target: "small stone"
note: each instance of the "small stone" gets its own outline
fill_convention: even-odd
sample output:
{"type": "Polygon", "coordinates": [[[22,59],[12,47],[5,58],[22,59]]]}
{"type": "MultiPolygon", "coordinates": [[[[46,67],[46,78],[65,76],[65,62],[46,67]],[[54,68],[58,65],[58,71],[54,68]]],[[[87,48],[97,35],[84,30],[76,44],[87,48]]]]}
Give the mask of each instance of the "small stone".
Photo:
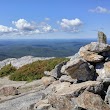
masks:
{"type": "Polygon", "coordinates": [[[55,80],[56,79],[52,77],[48,77],[44,76],[46,77],[42,77],[42,79],[41,79],[43,83],[44,86],[46,87],[53,83],[55,80]]]}
{"type": "Polygon", "coordinates": [[[8,86],[6,87],[2,87],[0,90],[0,95],[8,96],[11,95],[18,95],[19,94],[17,88],[12,86],[8,86]]]}

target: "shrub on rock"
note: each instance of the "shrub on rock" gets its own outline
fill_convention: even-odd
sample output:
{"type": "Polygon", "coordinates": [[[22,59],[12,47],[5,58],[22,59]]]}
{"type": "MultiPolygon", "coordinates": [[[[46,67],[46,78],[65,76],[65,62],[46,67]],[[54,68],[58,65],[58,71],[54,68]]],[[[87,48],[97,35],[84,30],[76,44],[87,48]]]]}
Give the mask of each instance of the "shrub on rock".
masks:
{"type": "Polygon", "coordinates": [[[16,68],[14,67],[10,64],[8,65],[7,65],[2,68],[1,67],[0,73],[0,77],[6,76],[12,74],[15,70],[16,72],[16,68]]]}
{"type": "Polygon", "coordinates": [[[20,68],[14,72],[15,73],[11,75],[10,78],[11,80],[22,81],[29,81],[37,79],[41,79],[44,75],[45,77],[44,72],[45,71],[50,71],[55,68],[56,65],[64,61],[66,61],[69,59],[65,58],[56,58],[48,60],[37,61],[30,64],[28,64],[20,68]]]}

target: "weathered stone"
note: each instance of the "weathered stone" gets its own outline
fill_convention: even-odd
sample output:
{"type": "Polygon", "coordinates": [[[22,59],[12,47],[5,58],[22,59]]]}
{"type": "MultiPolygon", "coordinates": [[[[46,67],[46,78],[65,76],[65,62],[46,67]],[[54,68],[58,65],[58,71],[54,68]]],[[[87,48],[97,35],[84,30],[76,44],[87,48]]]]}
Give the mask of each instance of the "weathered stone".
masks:
{"type": "Polygon", "coordinates": [[[55,80],[56,79],[52,77],[48,77],[44,76],[46,77],[42,77],[42,79],[41,79],[43,83],[44,86],[46,87],[53,83],[55,80]]]}
{"type": "Polygon", "coordinates": [[[67,63],[67,64],[62,67],[61,72],[64,74],[70,75],[73,79],[78,79],[76,80],[83,81],[92,80],[93,78],[93,74],[89,67],[88,63],[86,62],[82,59],[74,59],[76,60],[71,60],[68,62],[67,63]]]}
{"type": "Polygon", "coordinates": [[[110,45],[102,43],[94,42],[90,42],[92,43],[88,44],[88,51],[99,53],[103,52],[110,51],[110,45]]]}
{"type": "Polygon", "coordinates": [[[87,81],[85,82],[76,84],[72,84],[72,86],[70,83],[66,82],[61,83],[54,86],[55,88],[55,93],[63,96],[74,97],[80,96],[78,95],[82,93],[86,90],[90,91],[94,93],[99,93],[103,90],[103,86],[101,82],[95,81],[87,81]]]}
{"type": "Polygon", "coordinates": [[[98,32],[98,42],[101,43],[105,43],[106,44],[107,43],[107,39],[105,34],[102,32],[98,32]]]}
{"type": "Polygon", "coordinates": [[[55,92],[55,86],[59,84],[59,86],[61,82],[57,80],[58,81],[55,81],[50,85],[46,88],[44,88],[46,89],[42,91],[45,95],[46,96],[55,92]]]}
{"type": "Polygon", "coordinates": [[[103,56],[96,54],[98,53],[87,51],[80,51],[80,56],[85,59],[85,60],[89,62],[93,62],[98,63],[96,62],[100,62],[105,58],[103,56]]]}
{"type": "Polygon", "coordinates": [[[69,82],[73,83],[77,80],[72,79],[71,76],[63,75],[62,75],[59,80],[59,81],[64,82],[69,82]]]}
{"type": "MultiPolygon", "coordinates": [[[[79,51],[88,51],[92,52],[99,53],[110,51],[110,45],[102,43],[94,42],[90,42],[92,43],[85,45],[87,46],[81,47],[79,51]]],[[[80,55],[80,54],[79,53],[79,55],[80,55]]]]}
{"type": "Polygon", "coordinates": [[[78,106],[84,108],[88,110],[110,110],[109,106],[106,104],[104,102],[99,95],[97,95],[87,91],[83,92],[80,96],[77,97],[79,98],[76,98],[76,101],[78,105],[78,106]]]}
{"type": "Polygon", "coordinates": [[[94,93],[101,94],[101,91],[102,93],[104,86],[103,88],[103,83],[98,84],[100,85],[97,85],[93,86],[95,85],[91,86],[91,85],[86,88],[87,91],[94,93]]]}
{"type": "Polygon", "coordinates": [[[73,107],[74,109],[74,105],[70,102],[72,101],[68,100],[65,96],[53,95],[53,94],[49,96],[48,97],[49,104],[50,104],[54,107],[52,108],[56,108],[56,110],[74,110],[73,107]]]}
{"type": "Polygon", "coordinates": [[[101,63],[97,64],[96,67],[96,73],[98,73],[98,74],[101,79],[110,78],[110,60],[109,62],[101,63]]]}
{"type": "Polygon", "coordinates": [[[16,87],[10,86],[6,86],[8,87],[4,87],[0,88],[0,95],[8,96],[11,95],[18,95],[18,91],[16,87]]]}
{"type": "Polygon", "coordinates": [[[66,64],[66,62],[63,62],[55,66],[55,68],[51,71],[49,72],[51,73],[47,73],[47,71],[45,74],[49,75],[57,79],[59,79],[62,75],[61,70],[62,66],[66,64]]]}

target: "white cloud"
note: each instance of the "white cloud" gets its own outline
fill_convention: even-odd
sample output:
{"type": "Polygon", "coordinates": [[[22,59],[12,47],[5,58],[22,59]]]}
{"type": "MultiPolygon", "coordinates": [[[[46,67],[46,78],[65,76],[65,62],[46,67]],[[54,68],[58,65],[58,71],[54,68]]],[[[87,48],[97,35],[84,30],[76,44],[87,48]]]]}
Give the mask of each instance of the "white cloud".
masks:
{"type": "Polygon", "coordinates": [[[42,29],[43,32],[54,32],[54,29],[49,25],[47,24],[43,26],[42,29]]]}
{"type": "Polygon", "coordinates": [[[37,28],[34,32],[34,33],[39,34],[41,33],[37,28]]]}
{"type": "Polygon", "coordinates": [[[14,29],[14,28],[1,25],[0,26],[0,35],[8,34],[13,33],[13,34],[17,32],[17,29],[14,29]]]}
{"type": "Polygon", "coordinates": [[[60,24],[61,28],[62,26],[63,31],[77,32],[79,32],[79,29],[82,24],[83,24],[81,20],[77,18],[75,19],[70,20],[66,19],[62,19],[62,21],[57,23],[60,24]]]}
{"type": "Polygon", "coordinates": [[[89,11],[91,12],[100,13],[106,13],[110,14],[110,10],[100,6],[98,6],[94,9],[90,9],[89,11]]]}
{"type": "Polygon", "coordinates": [[[30,34],[28,35],[33,34],[39,34],[53,32],[56,30],[54,29],[50,26],[50,25],[45,22],[43,22],[36,24],[35,22],[31,22],[31,23],[27,21],[24,19],[20,19],[17,21],[12,21],[12,25],[13,23],[18,30],[20,35],[24,35],[22,34],[26,35],[30,34]]]}
{"type": "Polygon", "coordinates": [[[30,23],[24,19],[20,19],[17,21],[12,21],[12,25],[13,23],[15,25],[17,29],[25,31],[31,31],[36,29],[34,28],[36,28],[34,24],[30,23]]]}

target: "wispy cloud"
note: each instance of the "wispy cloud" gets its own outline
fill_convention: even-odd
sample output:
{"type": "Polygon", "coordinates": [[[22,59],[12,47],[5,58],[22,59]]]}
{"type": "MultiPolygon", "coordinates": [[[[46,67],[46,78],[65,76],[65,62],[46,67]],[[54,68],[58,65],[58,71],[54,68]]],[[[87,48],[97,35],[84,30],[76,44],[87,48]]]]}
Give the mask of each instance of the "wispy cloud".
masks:
{"type": "Polygon", "coordinates": [[[59,23],[63,31],[65,31],[69,32],[67,31],[72,32],[79,32],[80,26],[83,24],[81,20],[77,18],[75,19],[70,20],[68,19],[62,19],[60,23],[60,21],[57,21],[58,25],[59,23]]]}
{"type": "Polygon", "coordinates": [[[106,8],[99,6],[98,6],[94,9],[90,9],[89,12],[98,13],[106,14],[110,14],[110,10],[106,8]]]}

